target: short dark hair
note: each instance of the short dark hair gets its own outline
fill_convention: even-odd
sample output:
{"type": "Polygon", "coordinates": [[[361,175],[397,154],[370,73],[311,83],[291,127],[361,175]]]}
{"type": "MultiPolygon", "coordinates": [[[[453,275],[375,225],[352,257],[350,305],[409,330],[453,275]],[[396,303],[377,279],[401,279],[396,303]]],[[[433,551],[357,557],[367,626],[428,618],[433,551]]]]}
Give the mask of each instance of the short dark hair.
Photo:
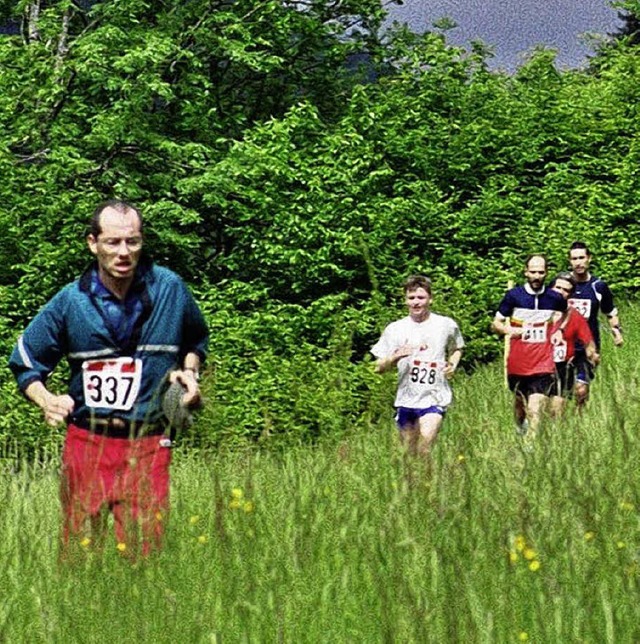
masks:
{"type": "Polygon", "coordinates": [[[576,281],[572,273],[568,271],[561,271],[554,277],[551,283],[551,287],[555,286],[557,280],[561,280],[566,281],[570,283],[573,290],[576,285],[576,281]]]}
{"type": "Polygon", "coordinates": [[[100,222],[100,218],[103,211],[108,208],[112,208],[119,212],[124,213],[131,211],[135,212],[138,218],[141,232],[143,228],[143,221],[140,211],[132,205],[122,200],[112,199],[101,202],[94,210],[89,223],[89,234],[96,238],[102,231],[100,222]]]}
{"type": "Polygon", "coordinates": [[[423,288],[430,296],[432,293],[432,283],[430,279],[422,275],[410,275],[405,281],[403,285],[403,291],[405,294],[409,292],[417,290],[419,288],[423,288]]]}
{"type": "Polygon", "coordinates": [[[539,253],[533,253],[529,255],[528,255],[525,262],[525,269],[528,269],[530,261],[534,258],[541,258],[544,262],[545,270],[547,270],[548,264],[546,257],[543,254],[539,253]]]}
{"type": "Polygon", "coordinates": [[[569,249],[569,257],[570,255],[572,250],[585,250],[586,254],[586,255],[591,256],[591,252],[587,244],[581,241],[574,241],[571,245],[569,249]]]}

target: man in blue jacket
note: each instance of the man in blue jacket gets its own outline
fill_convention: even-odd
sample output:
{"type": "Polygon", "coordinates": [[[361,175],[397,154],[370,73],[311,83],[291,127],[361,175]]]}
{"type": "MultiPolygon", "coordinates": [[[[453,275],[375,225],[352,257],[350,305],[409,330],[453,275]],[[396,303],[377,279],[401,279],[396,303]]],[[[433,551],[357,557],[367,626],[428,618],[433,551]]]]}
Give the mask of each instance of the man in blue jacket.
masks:
{"type": "Polygon", "coordinates": [[[64,554],[74,547],[101,547],[109,510],[113,513],[119,551],[132,554],[146,554],[160,546],[168,505],[171,436],[162,412],[162,396],[169,382],[180,382],[184,388],[183,403],[188,406],[199,403],[198,371],[206,355],[208,333],[203,316],[183,281],[174,273],[143,258],[143,224],[140,211],[123,201],[109,201],[99,205],[92,216],[87,243],[96,260],[79,279],[63,288],[45,305],[19,337],[9,363],[22,393],[41,408],[47,424],[67,423],[62,468],[61,495],[64,518],[62,540],[64,554]],[[70,370],[68,393],[57,394],[47,389],[47,378],[64,355],[68,359],[70,370]]]}

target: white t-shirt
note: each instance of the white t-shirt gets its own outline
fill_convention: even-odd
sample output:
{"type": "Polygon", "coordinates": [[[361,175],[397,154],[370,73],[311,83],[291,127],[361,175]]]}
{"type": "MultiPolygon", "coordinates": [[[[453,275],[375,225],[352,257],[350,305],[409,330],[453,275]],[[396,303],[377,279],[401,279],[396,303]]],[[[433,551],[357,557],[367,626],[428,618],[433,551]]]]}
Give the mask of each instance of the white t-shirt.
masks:
{"type": "Polygon", "coordinates": [[[390,357],[396,349],[406,344],[415,345],[415,352],[411,355],[398,360],[398,385],[395,406],[422,409],[436,405],[446,407],[452,402],[452,390],[442,371],[447,363],[447,358],[453,351],[464,348],[464,341],[457,325],[451,318],[431,312],[424,322],[416,322],[409,316],[388,325],[384,330],[379,340],[371,349],[372,354],[378,359],[390,357]]]}

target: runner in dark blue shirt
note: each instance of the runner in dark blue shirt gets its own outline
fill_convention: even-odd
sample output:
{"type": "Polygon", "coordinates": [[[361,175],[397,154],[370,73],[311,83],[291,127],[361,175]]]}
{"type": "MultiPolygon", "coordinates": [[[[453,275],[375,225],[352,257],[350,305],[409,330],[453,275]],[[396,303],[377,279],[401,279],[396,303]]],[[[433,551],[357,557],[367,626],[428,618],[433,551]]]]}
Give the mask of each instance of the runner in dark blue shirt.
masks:
{"type": "Polygon", "coordinates": [[[563,313],[568,307],[562,296],[545,286],[544,282],[547,274],[547,263],[544,256],[536,254],[527,258],[524,272],[527,282],[523,285],[510,289],[503,298],[494,317],[492,328],[495,332],[509,338],[509,349],[507,363],[508,386],[514,393],[514,414],[519,432],[523,435],[529,432],[531,438],[535,437],[543,413],[550,397],[558,389],[552,347],[554,341],[551,332],[555,312],[563,313]]]}
{"type": "MultiPolygon", "coordinates": [[[[569,300],[569,305],[578,310],[588,322],[599,353],[601,340],[598,319],[599,312],[607,315],[609,326],[613,334],[614,345],[620,346],[624,343],[617,310],[614,304],[612,292],[604,281],[591,275],[589,271],[592,254],[585,243],[576,240],[569,249],[569,260],[576,285],[574,291],[569,300]]],[[[575,397],[578,407],[582,408],[588,399],[589,385],[595,374],[594,367],[587,359],[584,346],[577,343],[574,361],[576,372],[575,397]]]]}

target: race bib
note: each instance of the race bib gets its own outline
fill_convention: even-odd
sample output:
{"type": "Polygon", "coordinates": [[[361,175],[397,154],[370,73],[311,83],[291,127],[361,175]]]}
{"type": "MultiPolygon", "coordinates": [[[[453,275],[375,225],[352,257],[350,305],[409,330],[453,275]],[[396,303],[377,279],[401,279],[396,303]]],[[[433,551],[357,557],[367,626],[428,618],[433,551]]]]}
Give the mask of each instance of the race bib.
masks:
{"type": "Polygon", "coordinates": [[[536,325],[525,325],[523,328],[523,333],[521,337],[522,341],[528,343],[545,343],[547,340],[547,323],[536,325]]]}
{"type": "Polygon", "coordinates": [[[587,298],[585,299],[578,299],[570,298],[568,301],[569,306],[571,306],[577,310],[584,318],[589,319],[591,312],[592,300],[587,298]]]}
{"type": "Polygon", "coordinates": [[[565,362],[567,358],[567,345],[566,341],[564,341],[553,346],[553,356],[554,362],[565,362]]]}
{"type": "Polygon", "coordinates": [[[438,389],[443,381],[443,371],[444,363],[422,361],[417,359],[413,359],[409,374],[409,378],[414,388],[418,388],[424,390],[438,389]]]}
{"type": "Polygon", "coordinates": [[[82,366],[84,396],[86,405],[91,408],[107,408],[117,410],[130,410],[137,398],[140,387],[142,371],[142,360],[129,357],[121,357],[107,360],[89,360],[84,362],[82,366]]]}

